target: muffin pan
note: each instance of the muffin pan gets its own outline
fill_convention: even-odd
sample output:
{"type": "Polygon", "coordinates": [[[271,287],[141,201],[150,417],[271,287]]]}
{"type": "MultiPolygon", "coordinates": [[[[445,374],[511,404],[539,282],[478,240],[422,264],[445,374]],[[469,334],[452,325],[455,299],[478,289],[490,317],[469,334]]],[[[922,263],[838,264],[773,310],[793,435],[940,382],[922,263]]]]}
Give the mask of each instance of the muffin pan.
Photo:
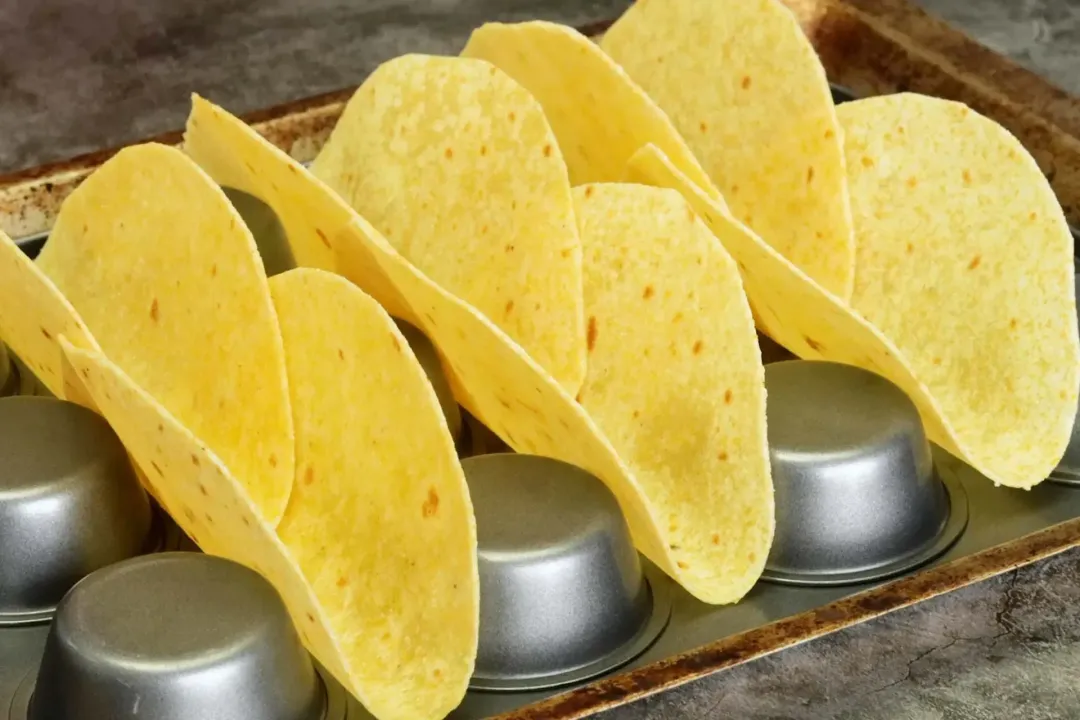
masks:
{"type": "MultiPolygon", "coordinates": [[[[777,503],[777,535],[763,579],[739,604],[713,608],[695,600],[632,550],[625,525],[611,495],[595,477],[553,460],[517,455],[453,401],[436,351],[416,328],[400,327],[431,379],[459,448],[476,509],[482,586],[480,651],[471,690],[452,717],[463,720],[511,712],[548,700],[532,717],[578,716],[761,654],[1077,544],[1080,527],[1080,439],[1076,436],[1051,479],[1029,491],[1000,488],[928,442],[909,401],[882,378],[847,367],[797,360],[766,337],[759,338],[767,376],[770,443],[777,503]]],[[[0,356],[0,613],[0,720],[72,720],[116,716],[118,707],[145,717],[319,719],[370,717],[303,652],[272,588],[250,570],[196,553],[140,554],[172,547],[176,533],[123,469],[114,439],[95,443],[79,430],[71,450],[58,451],[63,434],[32,433],[2,420],[5,402],[26,405],[41,388],[15,357],[0,356]],[[89,473],[38,470],[18,483],[3,473],[29,448],[47,449],[53,459],[112,458],[89,473]],[[30,530],[32,497],[46,498],[55,514],[40,532],[30,530]],[[115,467],[120,479],[101,491],[101,467],[115,467]],[[24,552],[23,538],[42,543],[40,551],[24,552]],[[62,594],[56,621],[46,623],[62,594]]],[[[864,44],[885,61],[837,75],[862,91],[950,88],[960,99],[985,98],[945,69],[923,61],[855,16],[845,17],[841,1],[834,25],[814,41],[833,44],[823,56],[831,73],[864,44]]],[[[276,216],[257,199],[229,189],[230,199],[254,234],[270,275],[295,265],[276,216]]],[[[318,134],[309,103],[266,121],[306,140],[318,134]]],[[[47,237],[39,233],[18,243],[33,258],[47,237]]],[[[1070,160],[1058,157],[1058,188],[1068,188],[1070,160]]],[[[44,399],[56,413],[77,416],[75,406],[44,399]]],[[[1025,118],[1012,117],[1010,128],[1029,141],[1025,118]]],[[[833,86],[836,103],[855,99],[848,87],[833,86]]],[[[1027,103],[1015,97],[994,106],[1006,113],[1027,103]]],[[[18,200],[29,206],[48,202],[28,194],[18,200]]],[[[56,190],[69,189],[58,173],[56,190]]]]}

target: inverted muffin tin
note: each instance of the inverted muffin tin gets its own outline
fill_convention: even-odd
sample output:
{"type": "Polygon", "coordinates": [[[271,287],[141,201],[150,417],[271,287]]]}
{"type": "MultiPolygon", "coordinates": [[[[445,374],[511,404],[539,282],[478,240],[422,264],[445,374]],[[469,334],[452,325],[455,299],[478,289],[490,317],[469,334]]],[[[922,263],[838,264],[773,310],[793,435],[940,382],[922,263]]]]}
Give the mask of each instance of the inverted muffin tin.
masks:
{"type": "Polygon", "coordinates": [[[968,521],[967,496],[961,484],[948,474],[943,477],[935,471],[931,449],[914,403],[895,385],[870,371],[835,363],[792,360],[766,366],[769,448],[776,507],[776,532],[764,574],[765,580],[796,585],[849,585],[901,574],[943,553],[962,532],[968,521]]]}
{"type": "MultiPolygon", "coordinates": [[[[433,385],[459,449],[476,512],[481,583],[481,637],[475,672],[466,699],[450,717],[463,720],[508,712],[562,694],[600,678],[614,676],[872,589],[893,576],[916,573],[1080,516],[1078,444],[1072,445],[1052,481],[1027,492],[995,487],[969,467],[931,446],[912,402],[890,382],[869,372],[833,363],[799,360],[765,336],[759,337],[766,373],[770,450],[777,510],[777,533],[762,579],[741,604],[715,608],[696,601],[634,550],[617,502],[601,482],[582,470],[551,459],[513,454],[493,433],[455,404],[436,350],[418,329],[398,324],[433,385]]],[[[0,720],[60,720],[113,717],[140,697],[147,717],[298,720],[368,717],[361,707],[303,653],[273,589],[252,571],[193,552],[154,554],[178,546],[178,533],[143,492],[116,437],[93,412],[53,398],[8,396],[0,405],[0,554],[0,636],[0,720]],[[49,516],[30,511],[35,501],[52,508],[49,516]]],[[[280,252],[281,226],[266,205],[230,191],[230,197],[252,228],[271,274],[293,266],[291,256],[280,252]]],[[[7,394],[28,395],[41,391],[31,374],[8,352],[7,394]]]]}
{"type": "Polygon", "coordinates": [[[552,688],[585,680],[623,665],[644,651],[664,629],[670,616],[669,587],[658,570],[639,557],[615,497],[601,481],[579,468],[549,458],[509,453],[476,455],[463,461],[477,522],[481,609],[479,651],[471,687],[476,690],[514,691],[552,688]]]}
{"type": "MultiPolygon", "coordinates": [[[[890,383],[852,368],[798,361],[766,337],[758,338],[767,367],[769,427],[777,506],[777,536],[761,580],[740,604],[718,608],[699,603],[629,547],[626,527],[603,484],[579,469],[546,459],[514,455],[490,431],[451,401],[435,350],[415,328],[401,328],[431,379],[459,448],[476,509],[482,582],[480,653],[471,689],[452,717],[564,718],[585,716],[1080,544],[1080,440],[1076,436],[1051,479],[1029,491],[1000,488],[928,442],[909,403],[890,383]]],[[[136,691],[163,704],[139,706],[153,717],[261,717],[303,720],[370,717],[299,649],[272,590],[251,571],[200,554],[145,554],[99,567],[67,594],[55,623],[39,621],[0,627],[0,720],[107,718],[136,691]],[[244,622],[264,619],[243,649],[236,634],[212,632],[234,615],[244,622]],[[205,671],[192,692],[177,694],[182,665],[205,671]],[[128,659],[137,655],[163,671],[153,678],[128,659]],[[193,601],[177,602],[192,587],[201,590],[193,601]]],[[[971,48],[962,36],[930,37],[921,52],[911,29],[880,32],[891,21],[863,2],[856,12],[842,1],[822,3],[812,37],[831,76],[865,94],[910,90],[962,100],[1012,129],[1043,163],[1071,220],[1080,222],[1079,159],[1054,135],[1073,124],[1045,101],[1049,89],[990,55],[965,55],[962,74],[930,48],[971,48]],[[972,83],[981,68],[995,77],[972,83]]],[[[0,220],[24,229],[20,245],[31,257],[41,248],[49,219],[74,182],[103,158],[98,156],[15,179],[0,189],[0,220]]],[[[313,149],[336,119],[346,93],[263,114],[258,128],[281,145],[313,149]]],[[[229,190],[229,197],[254,233],[270,274],[294,264],[276,218],[258,199],[229,190]]],[[[0,397],[44,393],[17,358],[0,359],[0,397]]],[[[837,103],[853,98],[847,87],[833,86],[837,103]]]]}

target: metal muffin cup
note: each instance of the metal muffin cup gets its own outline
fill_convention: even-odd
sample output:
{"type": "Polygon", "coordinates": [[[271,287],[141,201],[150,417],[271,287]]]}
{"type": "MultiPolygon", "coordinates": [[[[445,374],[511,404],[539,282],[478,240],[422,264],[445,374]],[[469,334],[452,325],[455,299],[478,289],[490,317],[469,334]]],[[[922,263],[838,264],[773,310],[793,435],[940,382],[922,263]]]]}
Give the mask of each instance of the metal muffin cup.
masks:
{"type": "Polygon", "coordinates": [[[198,553],[165,553],[127,560],[87,576],[64,597],[48,636],[36,679],[20,688],[14,703],[12,717],[29,720],[86,720],[129,716],[171,720],[310,720],[345,717],[348,700],[339,687],[331,699],[276,590],[255,571],[227,560],[198,553]]]}
{"type": "Polygon", "coordinates": [[[547,688],[582,681],[625,664],[649,647],[666,626],[670,613],[669,585],[662,574],[642,562],[631,541],[630,533],[613,494],[596,477],[576,467],[549,458],[508,453],[473,456],[462,461],[476,514],[481,597],[479,649],[471,689],[491,691],[520,691],[547,688]]]}
{"type": "Polygon", "coordinates": [[[223,191],[253,236],[267,276],[272,277],[296,268],[297,266],[288,237],[279,217],[269,205],[253,195],[234,188],[222,187],[223,191]]]}
{"type": "Polygon", "coordinates": [[[455,443],[461,441],[463,428],[463,418],[461,409],[454,397],[451,386],[444,371],[440,357],[434,345],[421,330],[395,317],[395,322],[426,374],[435,392],[455,443]]]}
{"type": "Polygon", "coordinates": [[[161,541],[161,532],[155,536],[151,502],[138,481],[122,444],[104,419],[79,405],[51,398],[19,396],[0,399],[0,607],[0,625],[24,624],[48,620],[60,599],[80,579],[99,568],[144,553],[161,541]]]}
{"type": "Polygon", "coordinates": [[[834,83],[830,83],[830,88],[832,97],[834,104],[838,105],[855,100],[857,97],[855,93],[850,89],[844,86],[834,83]]]}
{"type": "Polygon", "coordinates": [[[763,579],[794,585],[836,585],[868,582],[900,574],[932,560],[952,545],[967,524],[967,500],[961,485],[950,478],[945,481],[935,472],[931,449],[914,403],[895,384],[872,372],[837,363],[798,360],[766,365],[768,432],[776,506],[776,531],[763,579]]]}
{"type": "Polygon", "coordinates": [[[1070,440],[1063,457],[1049,477],[1049,481],[1059,484],[1076,487],[1080,487],[1080,407],[1078,407],[1077,419],[1074,424],[1070,440]]]}
{"type": "Polygon", "coordinates": [[[462,409],[462,435],[458,447],[458,453],[460,458],[490,454],[513,453],[512,449],[490,429],[469,412],[462,409]]]}

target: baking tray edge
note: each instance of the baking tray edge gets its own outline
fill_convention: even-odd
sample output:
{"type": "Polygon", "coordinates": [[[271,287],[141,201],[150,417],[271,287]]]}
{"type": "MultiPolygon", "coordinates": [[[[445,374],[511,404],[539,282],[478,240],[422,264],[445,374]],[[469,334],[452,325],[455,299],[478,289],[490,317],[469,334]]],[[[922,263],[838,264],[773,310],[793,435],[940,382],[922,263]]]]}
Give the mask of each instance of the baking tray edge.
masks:
{"type": "Polygon", "coordinates": [[[1080,545],[1080,517],[1058,524],[1016,540],[910,575],[818,608],[711,643],[682,654],[621,674],[600,680],[589,685],[526,707],[496,716],[495,720],[574,720],[622,705],[687,683],[723,670],[857,624],[1055,555],[1080,545]]]}

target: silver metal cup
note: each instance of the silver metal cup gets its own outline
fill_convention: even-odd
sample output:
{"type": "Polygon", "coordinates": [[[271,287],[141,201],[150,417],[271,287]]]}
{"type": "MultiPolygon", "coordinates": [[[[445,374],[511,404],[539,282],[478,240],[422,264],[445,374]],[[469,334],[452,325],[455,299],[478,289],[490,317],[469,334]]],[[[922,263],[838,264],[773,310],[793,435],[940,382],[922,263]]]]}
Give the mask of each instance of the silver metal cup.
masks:
{"type": "Polygon", "coordinates": [[[454,396],[449,382],[446,376],[437,350],[424,333],[417,328],[403,321],[395,319],[396,323],[425,372],[435,391],[452,436],[456,442],[461,438],[463,420],[461,410],[454,396]]]}
{"type": "Polygon", "coordinates": [[[1063,456],[1055,470],[1050,475],[1049,480],[1056,483],[1075,486],[1080,486],[1080,405],[1078,405],[1077,413],[1070,439],[1063,456]]]}
{"type": "Polygon", "coordinates": [[[297,267],[286,232],[277,215],[270,206],[258,198],[242,191],[232,188],[223,188],[225,194],[248,228],[255,241],[267,275],[271,277],[297,267]]]}
{"type": "Polygon", "coordinates": [[[670,613],[665,580],[650,567],[645,571],[615,498],[602,482],[583,470],[552,459],[528,455],[498,454],[470,457],[463,461],[477,520],[481,607],[479,648],[472,688],[490,690],[521,690],[554,686],[582,680],[623,664],[647,648],[665,626],[670,613]]]}
{"type": "Polygon", "coordinates": [[[857,97],[853,91],[846,87],[833,83],[829,83],[834,104],[841,104],[855,100],[857,97]]]}
{"type": "Polygon", "coordinates": [[[20,396],[0,399],[0,624],[18,624],[47,620],[64,594],[80,579],[99,568],[142,553],[151,540],[152,512],[148,497],[139,484],[121,442],[102,418],[77,404],[49,398],[20,396]]]}
{"type": "Polygon", "coordinates": [[[770,364],[789,360],[796,359],[795,355],[771,338],[759,331],[758,334],[758,342],[763,364],[770,364]]]}
{"type": "Polygon", "coordinates": [[[764,575],[765,579],[805,585],[858,583],[896,574],[928,561],[948,548],[966,524],[966,497],[959,486],[946,486],[935,471],[932,454],[915,405],[896,385],[869,371],[836,363],[795,360],[766,366],[768,438],[776,502],[776,533],[764,575]]]}
{"type": "Polygon", "coordinates": [[[195,553],[164,553],[128,560],[99,571],[81,581],[64,597],[50,631],[27,714],[28,720],[101,720],[107,718],[143,718],[158,720],[312,720],[322,718],[327,707],[326,693],[277,592],[260,574],[228,560],[195,553]]]}

